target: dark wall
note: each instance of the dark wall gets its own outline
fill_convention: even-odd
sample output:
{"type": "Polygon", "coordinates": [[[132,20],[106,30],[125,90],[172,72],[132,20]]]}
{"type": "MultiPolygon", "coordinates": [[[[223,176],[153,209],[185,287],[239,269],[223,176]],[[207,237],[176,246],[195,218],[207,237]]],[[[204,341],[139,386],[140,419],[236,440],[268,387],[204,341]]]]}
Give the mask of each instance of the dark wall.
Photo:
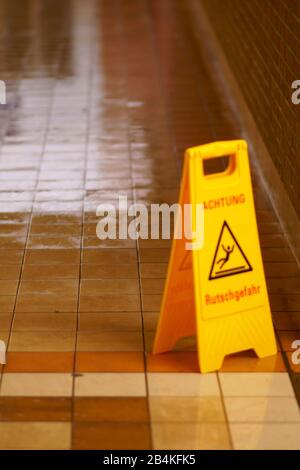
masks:
{"type": "Polygon", "coordinates": [[[292,103],[291,96],[294,91],[291,87],[293,81],[300,80],[300,0],[199,0],[204,5],[212,24],[223,47],[228,60],[257,124],[266,145],[299,216],[300,216],[300,104],[296,105],[292,103]]]}

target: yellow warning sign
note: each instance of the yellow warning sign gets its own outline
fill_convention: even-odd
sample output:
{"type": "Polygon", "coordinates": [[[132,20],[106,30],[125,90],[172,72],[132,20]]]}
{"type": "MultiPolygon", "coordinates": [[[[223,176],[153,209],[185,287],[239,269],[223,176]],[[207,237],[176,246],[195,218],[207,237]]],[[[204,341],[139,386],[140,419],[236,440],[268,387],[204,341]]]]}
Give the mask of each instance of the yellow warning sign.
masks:
{"type": "Polygon", "coordinates": [[[251,271],[252,268],[246,256],[226,221],[224,221],[220,234],[215,253],[209,277],[210,280],[242,273],[243,272],[251,271]]]}
{"type": "Polygon", "coordinates": [[[170,350],[181,337],[197,334],[199,364],[202,372],[217,370],[221,367],[225,355],[248,349],[254,349],[259,357],[276,354],[276,346],[260,249],[254,205],[246,141],[218,142],[188,149],[186,153],[179,202],[182,207],[186,204],[192,204],[192,230],[196,227],[194,208],[199,204],[204,204],[204,246],[187,252],[185,239],[174,239],[171,254],[158,327],[153,350],[154,354],[170,350]],[[229,164],[224,172],[206,175],[204,169],[204,161],[223,156],[229,156],[229,164]]]}

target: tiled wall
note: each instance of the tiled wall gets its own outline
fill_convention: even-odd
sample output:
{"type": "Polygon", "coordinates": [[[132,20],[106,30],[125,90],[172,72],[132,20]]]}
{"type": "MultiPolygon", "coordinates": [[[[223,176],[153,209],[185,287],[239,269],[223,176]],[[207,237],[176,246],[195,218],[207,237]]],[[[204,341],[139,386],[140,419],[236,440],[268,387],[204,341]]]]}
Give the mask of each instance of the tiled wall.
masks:
{"type": "Polygon", "coordinates": [[[260,132],[296,210],[300,217],[300,186],[299,182],[300,166],[300,105],[294,105],[291,100],[292,90],[291,85],[293,81],[300,78],[300,1],[293,0],[199,0],[204,6],[220,41],[223,46],[225,53],[250,109],[254,116],[260,132]]]}

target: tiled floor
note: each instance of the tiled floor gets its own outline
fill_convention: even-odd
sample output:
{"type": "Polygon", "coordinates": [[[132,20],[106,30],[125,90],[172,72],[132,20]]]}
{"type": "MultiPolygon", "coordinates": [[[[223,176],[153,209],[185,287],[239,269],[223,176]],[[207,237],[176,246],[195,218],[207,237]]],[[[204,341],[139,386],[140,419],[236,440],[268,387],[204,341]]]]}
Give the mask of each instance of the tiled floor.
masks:
{"type": "Polygon", "coordinates": [[[137,202],[177,202],[184,148],[219,139],[241,138],[242,130],[223,93],[222,84],[208,55],[205,36],[200,51],[194,39],[186,2],[179,0],[115,0],[65,1],[53,0],[13,2],[0,0],[0,78],[7,83],[8,105],[0,108],[1,140],[0,171],[0,339],[8,343],[8,360],[2,371],[0,390],[0,448],[101,449],[195,449],[300,448],[300,416],[290,378],[290,372],[296,393],[300,394],[299,366],[291,364],[291,341],[300,338],[300,272],[267,196],[253,168],[255,195],[262,249],[279,349],[278,356],[259,360],[249,352],[226,358],[221,373],[204,375],[198,373],[194,340],[184,340],[174,352],[154,357],[150,353],[165,276],[170,246],[168,241],[100,241],[96,236],[96,208],[99,203],[115,203],[120,193],[137,202]]]}

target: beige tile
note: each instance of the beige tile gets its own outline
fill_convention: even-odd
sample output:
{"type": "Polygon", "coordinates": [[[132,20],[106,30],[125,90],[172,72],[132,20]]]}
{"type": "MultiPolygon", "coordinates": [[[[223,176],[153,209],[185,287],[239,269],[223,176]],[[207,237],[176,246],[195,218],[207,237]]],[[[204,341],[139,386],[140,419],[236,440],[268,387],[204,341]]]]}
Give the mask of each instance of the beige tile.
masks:
{"type": "Polygon", "coordinates": [[[294,394],[289,377],[287,373],[221,373],[219,374],[223,396],[246,396],[272,396],[293,397],[294,394]]]}
{"type": "Polygon", "coordinates": [[[111,331],[105,332],[79,331],[78,335],[77,348],[78,351],[143,351],[143,343],[142,332],[127,332],[111,331]]]}
{"type": "Polygon", "coordinates": [[[75,346],[75,331],[49,331],[13,331],[11,337],[9,345],[9,351],[25,351],[29,352],[33,351],[52,352],[73,351],[75,346]]]}
{"type": "Polygon", "coordinates": [[[198,373],[148,373],[148,383],[150,396],[219,396],[220,393],[216,374],[212,373],[203,375],[198,373]]]}
{"type": "Polygon", "coordinates": [[[296,399],[291,397],[225,397],[225,404],[228,420],[231,422],[287,422],[300,422],[300,414],[298,405],[296,399]]]}
{"type": "Polygon", "coordinates": [[[246,424],[230,424],[230,428],[234,449],[241,450],[300,450],[300,442],[299,438],[300,432],[300,423],[268,423],[252,424],[248,423],[246,424]]]}
{"type": "Polygon", "coordinates": [[[73,378],[71,374],[63,373],[4,373],[1,385],[0,392],[0,396],[68,396],[72,396],[72,388],[73,378]]]}
{"type": "Polygon", "coordinates": [[[75,395],[78,396],[146,396],[145,374],[139,373],[87,373],[75,378],[75,395]]]}
{"type": "Polygon", "coordinates": [[[69,450],[71,445],[71,424],[67,423],[17,422],[2,422],[0,425],[0,449],[5,450],[69,450]]]}
{"type": "Polygon", "coordinates": [[[225,450],[230,449],[230,442],[226,424],[220,423],[154,423],[152,426],[152,430],[154,445],[154,449],[159,450],[199,450],[208,450],[212,449],[219,450],[225,450]]]}
{"type": "Polygon", "coordinates": [[[191,397],[155,396],[150,396],[149,400],[151,420],[153,422],[201,422],[224,422],[225,420],[221,398],[215,397],[191,397]]]}

